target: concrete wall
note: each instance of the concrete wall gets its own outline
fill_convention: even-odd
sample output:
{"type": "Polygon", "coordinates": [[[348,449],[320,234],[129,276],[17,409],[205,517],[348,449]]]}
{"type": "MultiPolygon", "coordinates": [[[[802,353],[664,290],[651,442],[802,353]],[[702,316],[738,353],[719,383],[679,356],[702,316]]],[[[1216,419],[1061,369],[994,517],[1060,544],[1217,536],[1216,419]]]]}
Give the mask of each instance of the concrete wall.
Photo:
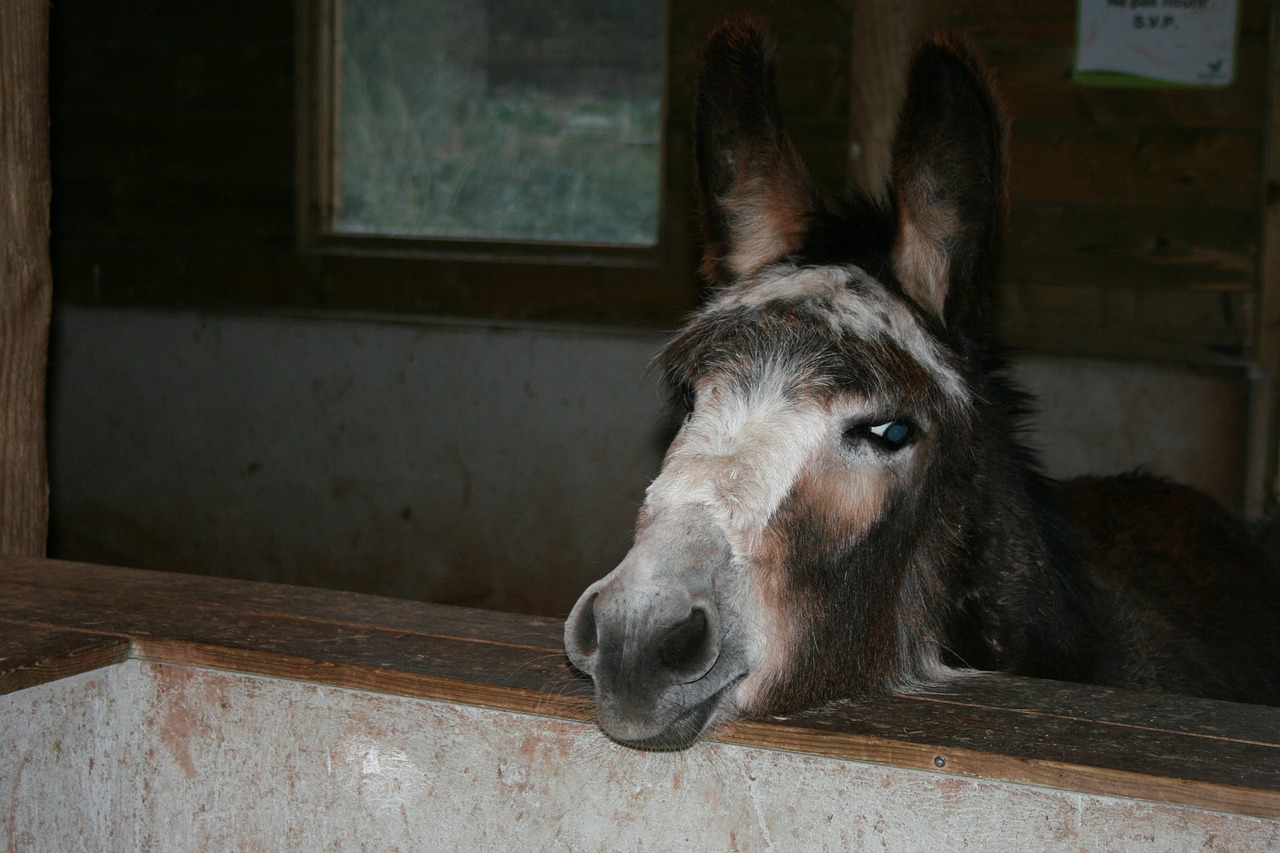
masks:
{"type": "Polygon", "coordinates": [[[356,850],[787,851],[791,850],[1152,851],[1182,850],[1261,851],[1280,846],[1280,821],[708,742],[677,754],[640,753],[611,744],[588,724],[179,666],[134,661],[0,697],[0,846],[23,851],[356,850]]]}
{"type": "Polygon", "coordinates": [[[166,568],[325,586],[501,609],[565,610],[588,578],[607,569],[628,547],[635,511],[660,460],[657,394],[645,371],[657,338],[627,334],[517,331],[476,327],[64,310],[57,316],[50,449],[54,501],[52,554],[141,567],[166,568]]]}
{"type": "MultiPolygon", "coordinates": [[[[661,399],[646,363],[664,339],[659,333],[380,322],[375,320],[223,316],[63,307],[56,313],[52,358],[51,413],[52,557],[333,587],[499,609],[563,615],[587,583],[608,571],[627,550],[633,518],[662,455],[661,399]]],[[[1054,474],[1122,471],[1141,465],[1203,487],[1232,507],[1242,505],[1251,396],[1244,372],[1198,373],[1145,365],[1027,359],[1018,368],[1045,403],[1034,437],[1054,474]]]]}

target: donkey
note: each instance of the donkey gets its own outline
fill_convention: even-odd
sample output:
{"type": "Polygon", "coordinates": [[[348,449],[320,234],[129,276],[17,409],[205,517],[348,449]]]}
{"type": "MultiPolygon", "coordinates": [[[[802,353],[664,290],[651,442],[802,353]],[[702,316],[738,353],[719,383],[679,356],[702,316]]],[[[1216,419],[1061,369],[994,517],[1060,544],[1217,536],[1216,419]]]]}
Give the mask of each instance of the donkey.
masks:
{"type": "Polygon", "coordinates": [[[573,665],[594,679],[600,727],[615,741],[643,749],[683,749],[721,720],[794,711],[836,698],[918,690],[974,669],[1280,705],[1280,581],[1242,523],[1192,489],[1140,475],[1052,482],[1019,439],[1029,398],[1014,386],[993,334],[985,290],[1006,213],[1006,121],[985,68],[968,46],[943,38],[928,40],[915,53],[893,151],[890,199],[829,200],[816,189],[780,124],[771,41],[751,24],[729,24],[712,34],[698,86],[695,141],[709,299],[658,357],[660,369],[686,414],[639,514],[634,546],[615,570],[583,592],[567,621],[564,646],[573,665]]]}

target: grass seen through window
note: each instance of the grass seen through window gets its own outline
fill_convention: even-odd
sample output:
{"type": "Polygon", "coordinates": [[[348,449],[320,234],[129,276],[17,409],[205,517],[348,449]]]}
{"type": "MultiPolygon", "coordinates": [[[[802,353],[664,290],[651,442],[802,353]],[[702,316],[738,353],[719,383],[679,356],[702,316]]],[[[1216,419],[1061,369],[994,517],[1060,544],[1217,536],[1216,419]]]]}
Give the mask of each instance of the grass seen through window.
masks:
{"type": "Polygon", "coordinates": [[[567,2],[550,3],[534,15],[514,3],[401,0],[344,0],[340,28],[335,229],[344,233],[610,243],[651,244],[657,236],[661,106],[661,6],[649,0],[597,9],[567,2]]]}

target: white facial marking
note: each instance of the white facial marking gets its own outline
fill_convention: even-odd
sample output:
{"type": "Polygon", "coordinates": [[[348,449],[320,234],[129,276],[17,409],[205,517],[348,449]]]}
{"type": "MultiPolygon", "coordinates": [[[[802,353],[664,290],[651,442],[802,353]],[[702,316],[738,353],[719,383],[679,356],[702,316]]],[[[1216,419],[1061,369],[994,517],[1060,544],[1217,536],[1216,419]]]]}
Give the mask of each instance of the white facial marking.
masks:
{"type": "Polygon", "coordinates": [[[725,387],[700,387],[697,407],[674,441],[658,477],[649,487],[644,514],[656,523],[637,538],[637,549],[664,527],[657,520],[708,514],[728,542],[732,569],[714,582],[723,607],[732,612],[743,633],[737,639],[752,676],[742,681],[734,693],[737,707],[747,706],[761,682],[785,662],[789,643],[782,615],[758,586],[763,580],[753,570],[766,527],[814,456],[839,436],[829,411],[811,400],[799,401],[785,391],[795,369],[784,363],[768,365],[748,395],[725,387]]]}
{"type": "Polygon", "coordinates": [[[698,407],[674,442],[658,478],[649,487],[645,506],[651,517],[691,504],[706,508],[729,541],[735,560],[747,560],[756,549],[761,533],[780,503],[784,500],[807,461],[830,436],[831,426],[828,413],[814,402],[793,400],[785,391],[792,372],[784,363],[767,368],[749,395],[718,388],[701,389],[698,407]]]}

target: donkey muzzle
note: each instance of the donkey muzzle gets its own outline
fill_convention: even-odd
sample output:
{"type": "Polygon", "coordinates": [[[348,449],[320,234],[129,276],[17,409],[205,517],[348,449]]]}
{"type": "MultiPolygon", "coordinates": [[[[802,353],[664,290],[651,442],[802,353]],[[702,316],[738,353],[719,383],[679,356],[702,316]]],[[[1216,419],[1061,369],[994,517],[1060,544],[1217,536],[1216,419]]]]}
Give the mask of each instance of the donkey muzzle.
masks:
{"type": "Polygon", "coordinates": [[[630,553],[612,573],[586,590],[575,606],[566,625],[565,646],[571,662],[595,681],[598,717],[602,730],[614,739],[633,746],[673,749],[689,745],[711,720],[729,687],[743,675],[732,664],[740,655],[726,654],[722,609],[715,596],[716,571],[730,559],[727,540],[709,524],[650,525],[630,553]]]}

